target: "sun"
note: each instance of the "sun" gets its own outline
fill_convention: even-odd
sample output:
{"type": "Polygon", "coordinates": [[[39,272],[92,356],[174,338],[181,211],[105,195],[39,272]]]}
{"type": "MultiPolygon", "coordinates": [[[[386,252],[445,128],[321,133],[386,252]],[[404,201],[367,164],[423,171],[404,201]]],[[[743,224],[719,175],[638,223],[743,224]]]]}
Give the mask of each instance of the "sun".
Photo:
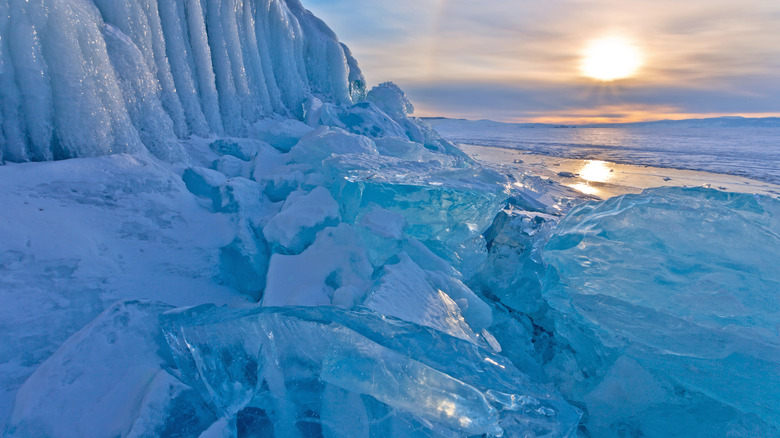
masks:
{"type": "Polygon", "coordinates": [[[618,37],[608,37],[591,41],[584,51],[580,69],[584,76],[606,82],[631,77],[637,73],[643,62],[640,49],[626,39],[618,37]]]}

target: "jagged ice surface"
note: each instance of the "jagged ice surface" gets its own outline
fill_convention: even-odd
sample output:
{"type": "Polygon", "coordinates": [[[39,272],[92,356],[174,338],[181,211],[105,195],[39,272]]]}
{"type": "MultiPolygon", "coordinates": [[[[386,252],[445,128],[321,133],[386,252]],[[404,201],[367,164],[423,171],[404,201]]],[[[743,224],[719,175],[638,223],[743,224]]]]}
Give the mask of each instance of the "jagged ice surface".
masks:
{"type": "MultiPolygon", "coordinates": [[[[555,328],[577,354],[580,368],[603,374],[610,367],[629,381],[637,374],[644,376],[645,389],[659,388],[644,408],[673,400],[664,397],[662,380],[756,417],[776,427],[780,424],[780,385],[776,375],[780,367],[780,294],[780,200],[765,196],[726,193],[705,188],[668,188],[649,190],[641,195],[628,195],[576,208],[561,222],[545,248],[544,257],[552,266],[544,294],[548,302],[559,314],[555,328]],[[624,357],[612,365],[616,357],[624,357]]],[[[693,426],[682,417],[657,426],[656,434],[663,435],[663,428],[680,431],[693,426]]],[[[603,405],[606,389],[602,385],[584,398],[603,405]]],[[[599,428],[606,427],[606,416],[590,420],[599,428]]],[[[715,423],[716,416],[704,416],[701,421],[715,423]]],[[[773,432],[752,432],[765,437],[773,432]]]]}
{"type": "Polygon", "coordinates": [[[524,434],[539,436],[566,436],[577,427],[579,412],[543,387],[532,383],[507,360],[463,340],[367,310],[344,311],[334,307],[257,309],[238,311],[209,306],[171,312],[163,316],[164,331],[182,371],[184,380],[193,384],[227,416],[248,410],[263,411],[271,420],[265,436],[342,436],[347,432],[336,427],[349,417],[349,436],[424,436],[524,434]]]}
{"type": "Polygon", "coordinates": [[[326,25],[302,7],[298,0],[177,0],[173,1],[55,0],[5,0],[0,3],[0,158],[10,161],[46,160],[148,150],[161,159],[180,160],[186,157],[177,140],[193,134],[204,136],[211,134],[246,135],[250,125],[272,114],[303,116],[305,100],[314,96],[333,103],[350,103],[365,96],[365,82],[351,54],[326,25]]]}
{"type": "Polygon", "coordinates": [[[0,148],[3,216],[0,233],[0,427],[8,437],[149,436],[262,437],[605,436],[771,436],[777,433],[777,320],[778,200],[702,190],[665,189],[576,208],[555,230],[563,214],[582,201],[562,186],[513,170],[480,166],[410,114],[414,108],[399,88],[389,82],[367,90],[356,61],[328,27],[293,0],[0,0],[0,148]],[[13,163],[67,159],[48,163],[13,163]]]}

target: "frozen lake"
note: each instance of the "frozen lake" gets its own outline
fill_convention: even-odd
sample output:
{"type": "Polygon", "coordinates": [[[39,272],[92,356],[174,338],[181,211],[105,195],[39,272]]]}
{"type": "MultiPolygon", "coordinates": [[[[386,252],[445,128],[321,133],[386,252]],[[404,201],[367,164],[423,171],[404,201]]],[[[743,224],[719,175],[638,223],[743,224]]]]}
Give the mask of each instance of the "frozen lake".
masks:
{"type": "Polygon", "coordinates": [[[729,127],[647,126],[576,128],[535,127],[486,121],[471,121],[444,119],[429,119],[429,123],[447,139],[454,142],[519,150],[536,154],[575,159],[598,160],[620,163],[705,171],[743,176],[780,185],[780,127],[729,127]]]}

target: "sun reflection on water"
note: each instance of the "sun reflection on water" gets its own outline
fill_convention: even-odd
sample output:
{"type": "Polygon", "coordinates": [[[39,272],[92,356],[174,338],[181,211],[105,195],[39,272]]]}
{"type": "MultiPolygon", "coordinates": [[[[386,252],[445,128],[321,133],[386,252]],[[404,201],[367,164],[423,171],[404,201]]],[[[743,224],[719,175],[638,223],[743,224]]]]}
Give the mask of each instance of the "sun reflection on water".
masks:
{"type": "Polygon", "coordinates": [[[594,196],[598,196],[600,192],[598,188],[584,183],[575,184],[568,186],[580,192],[585,194],[594,196]]]}
{"type": "Polygon", "coordinates": [[[606,183],[613,178],[614,172],[610,167],[608,162],[597,160],[589,160],[578,170],[578,177],[585,181],[570,185],[568,186],[584,194],[595,196],[602,196],[602,191],[599,187],[600,184],[606,183]]]}
{"type": "Polygon", "coordinates": [[[612,177],[613,173],[606,161],[590,160],[589,159],[579,172],[581,178],[587,181],[594,182],[608,182],[612,177]]]}

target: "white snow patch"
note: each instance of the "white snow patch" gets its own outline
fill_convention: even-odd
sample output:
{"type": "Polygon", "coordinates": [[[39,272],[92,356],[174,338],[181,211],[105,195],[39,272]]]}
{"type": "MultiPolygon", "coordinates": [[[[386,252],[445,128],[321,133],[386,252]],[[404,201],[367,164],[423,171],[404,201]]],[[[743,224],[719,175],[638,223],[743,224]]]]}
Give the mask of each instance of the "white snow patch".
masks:
{"type": "Polygon", "coordinates": [[[327,228],[319,232],[314,243],[299,255],[288,255],[274,254],[270,260],[266,290],[262,302],[263,306],[310,306],[334,304],[334,296],[338,298],[336,303],[349,308],[366,294],[373,269],[367,258],[365,249],[351,226],[341,223],[338,227],[327,228]]]}

